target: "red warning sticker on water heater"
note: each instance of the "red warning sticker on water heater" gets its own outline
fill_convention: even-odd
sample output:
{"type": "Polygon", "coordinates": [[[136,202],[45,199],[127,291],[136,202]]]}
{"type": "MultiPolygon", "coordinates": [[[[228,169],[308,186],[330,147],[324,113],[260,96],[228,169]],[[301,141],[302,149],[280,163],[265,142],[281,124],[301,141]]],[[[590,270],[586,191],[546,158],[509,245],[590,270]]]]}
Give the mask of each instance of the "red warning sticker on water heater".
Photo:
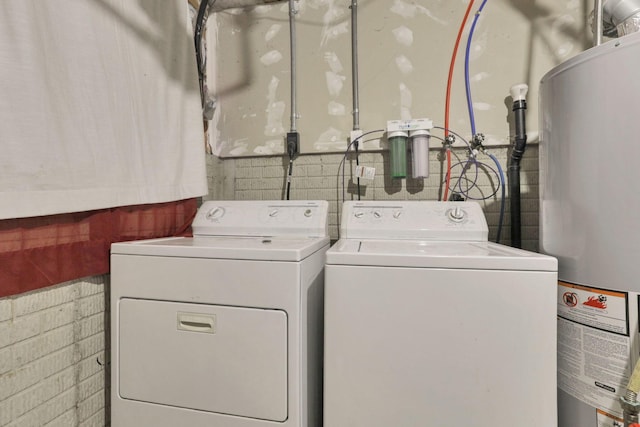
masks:
{"type": "Polygon", "coordinates": [[[629,336],[627,293],[578,285],[560,281],[558,281],[558,316],[567,320],[612,333],[629,336]]]}

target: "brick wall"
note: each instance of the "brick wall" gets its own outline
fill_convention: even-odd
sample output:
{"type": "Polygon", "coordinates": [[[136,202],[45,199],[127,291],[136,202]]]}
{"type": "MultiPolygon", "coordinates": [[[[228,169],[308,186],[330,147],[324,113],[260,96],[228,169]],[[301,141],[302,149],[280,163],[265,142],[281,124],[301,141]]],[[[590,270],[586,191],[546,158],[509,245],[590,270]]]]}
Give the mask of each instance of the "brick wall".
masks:
{"type": "MultiPolygon", "coordinates": [[[[285,195],[287,160],[281,157],[261,157],[230,159],[220,159],[209,155],[208,168],[210,194],[206,198],[213,200],[281,200],[285,195]]],[[[291,191],[291,199],[321,199],[330,201],[330,233],[332,239],[338,239],[338,208],[343,199],[342,180],[338,172],[343,155],[339,154],[301,155],[294,163],[291,191]]],[[[388,177],[389,165],[388,153],[364,153],[360,155],[360,164],[376,167],[376,177],[371,183],[362,183],[361,199],[366,200],[438,200],[440,196],[443,165],[442,155],[435,151],[430,152],[430,178],[393,180],[388,177]]],[[[538,147],[530,144],[521,163],[522,203],[522,242],[525,249],[538,250],[538,147]]],[[[500,203],[500,191],[496,196],[481,202],[490,228],[490,239],[495,240],[499,221],[500,203]]],[[[351,166],[356,162],[351,157],[346,162],[345,197],[348,201],[356,198],[356,189],[349,177],[351,166]]],[[[507,199],[501,243],[510,244],[509,204],[507,199]]],[[[508,150],[503,147],[490,150],[499,160],[506,172],[508,150]]],[[[484,194],[490,194],[495,189],[485,175],[481,174],[479,183],[484,194]]],[[[488,157],[481,155],[480,160],[493,166],[488,157]]],[[[455,150],[462,160],[466,158],[463,150],[455,150]]]]}
{"type": "Polygon", "coordinates": [[[101,276],[70,282],[30,293],[0,299],[0,427],[58,426],[62,427],[79,426],[84,427],[103,426],[108,424],[106,410],[107,382],[105,324],[107,326],[104,288],[109,278],[101,276]]]}

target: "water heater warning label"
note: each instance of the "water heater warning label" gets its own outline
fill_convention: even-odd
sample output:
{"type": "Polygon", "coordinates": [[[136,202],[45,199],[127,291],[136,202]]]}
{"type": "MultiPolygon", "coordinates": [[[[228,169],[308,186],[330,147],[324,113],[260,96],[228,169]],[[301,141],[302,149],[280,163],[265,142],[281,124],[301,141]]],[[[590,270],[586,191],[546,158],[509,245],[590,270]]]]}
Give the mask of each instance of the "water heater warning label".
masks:
{"type": "Polygon", "coordinates": [[[618,399],[627,383],[630,375],[628,363],[631,352],[631,341],[629,335],[628,293],[607,290],[558,282],[558,387],[575,398],[601,410],[597,426],[609,426],[618,417],[622,415],[618,399]]]}
{"type": "Polygon", "coordinates": [[[625,292],[619,292],[571,284],[564,282],[559,282],[558,291],[558,316],[564,319],[605,331],[617,334],[629,336],[628,306],[627,301],[629,295],[625,292]]]}

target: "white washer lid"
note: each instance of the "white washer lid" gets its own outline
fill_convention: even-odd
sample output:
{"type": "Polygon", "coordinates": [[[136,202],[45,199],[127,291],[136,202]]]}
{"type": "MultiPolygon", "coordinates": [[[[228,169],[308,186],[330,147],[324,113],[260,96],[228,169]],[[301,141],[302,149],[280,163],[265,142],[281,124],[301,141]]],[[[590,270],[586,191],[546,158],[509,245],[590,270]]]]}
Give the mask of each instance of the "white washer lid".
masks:
{"type": "Polygon", "coordinates": [[[383,267],[449,268],[462,269],[495,270],[552,271],[557,271],[557,260],[552,257],[522,250],[490,242],[448,242],[405,240],[375,240],[341,239],[326,252],[326,265],[374,266],[383,267]]]}
{"type": "Polygon", "coordinates": [[[281,261],[300,261],[329,245],[329,237],[312,238],[302,237],[259,237],[202,236],[198,237],[179,237],[116,243],[111,246],[111,254],[171,257],[219,259],[281,261]]]}

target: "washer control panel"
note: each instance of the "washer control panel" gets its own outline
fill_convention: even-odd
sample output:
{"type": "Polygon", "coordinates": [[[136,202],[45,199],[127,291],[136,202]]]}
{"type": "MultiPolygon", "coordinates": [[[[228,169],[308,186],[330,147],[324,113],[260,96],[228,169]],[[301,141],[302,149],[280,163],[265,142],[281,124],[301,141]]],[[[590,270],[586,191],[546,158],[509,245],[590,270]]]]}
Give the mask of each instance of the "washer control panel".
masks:
{"type": "Polygon", "coordinates": [[[386,239],[414,239],[448,241],[452,240],[477,241],[488,241],[488,228],[484,214],[479,204],[474,202],[394,201],[352,201],[344,203],[341,224],[341,238],[386,239]]]}
{"type": "Polygon", "coordinates": [[[194,236],[272,236],[289,235],[309,237],[324,237],[328,235],[328,202],[324,201],[207,201],[200,207],[192,224],[194,236]]]}

